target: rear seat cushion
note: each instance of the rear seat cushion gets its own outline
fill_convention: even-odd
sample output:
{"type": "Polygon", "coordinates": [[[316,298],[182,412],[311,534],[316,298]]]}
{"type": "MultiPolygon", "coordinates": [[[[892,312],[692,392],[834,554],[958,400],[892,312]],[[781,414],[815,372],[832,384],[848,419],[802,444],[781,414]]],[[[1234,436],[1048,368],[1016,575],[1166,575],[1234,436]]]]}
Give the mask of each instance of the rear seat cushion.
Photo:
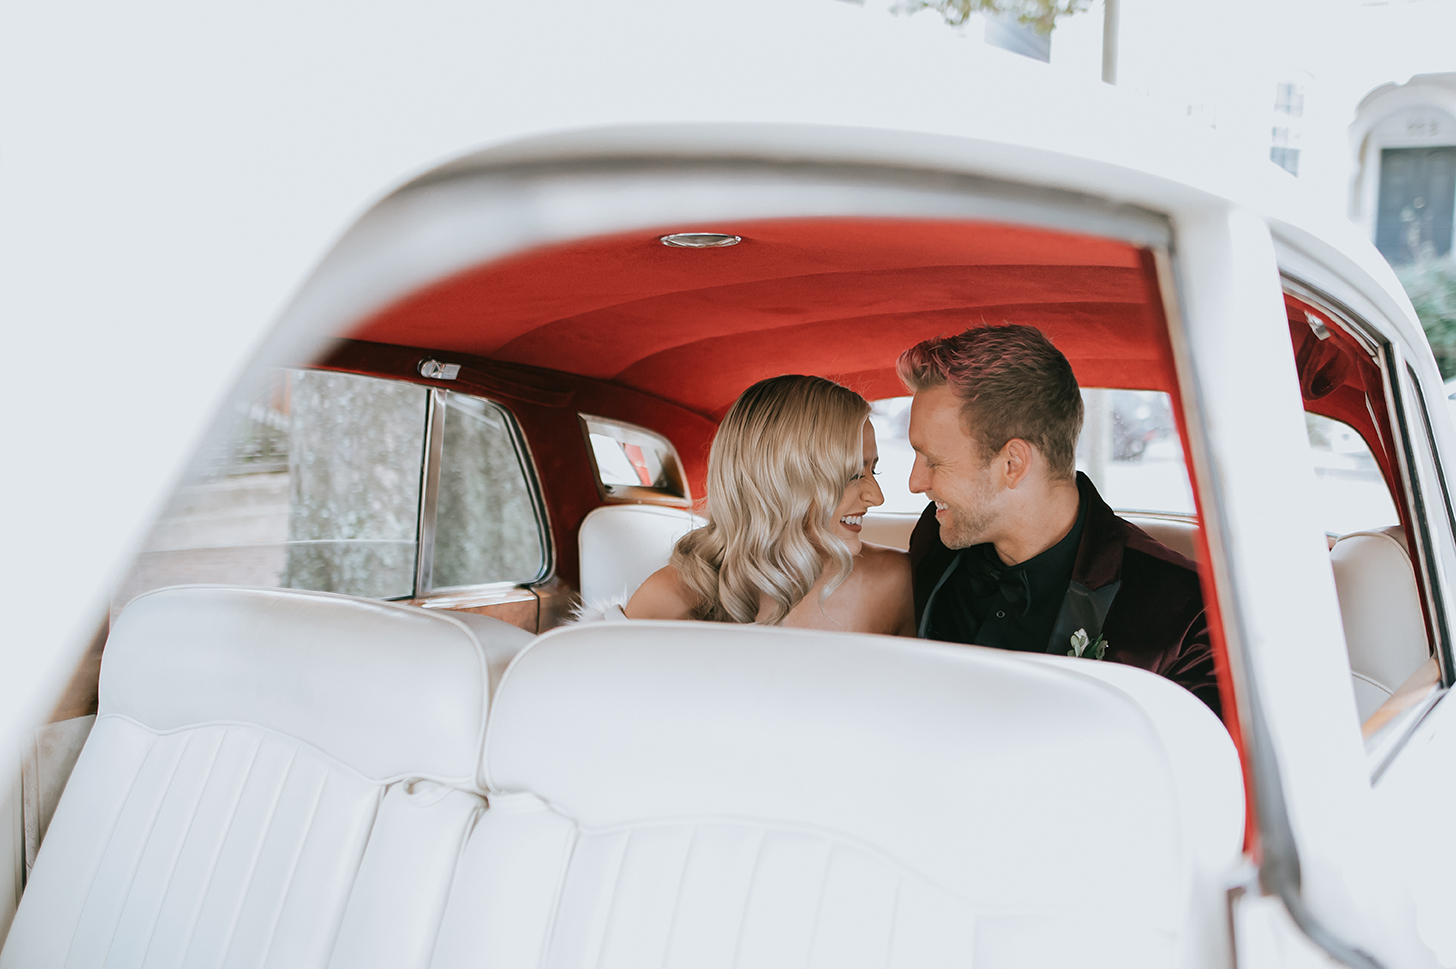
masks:
{"type": "Polygon", "coordinates": [[[484,817],[465,856],[494,859],[462,865],[445,921],[436,969],[467,965],[462,954],[492,947],[481,927],[509,925],[510,952],[537,954],[491,964],[695,964],[732,951],[743,964],[925,965],[955,962],[985,967],[1075,964],[1090,949],[1118,954],[1120,965],[1168,965],[1188,945],[1221,946],[1220,885],[1192,874],[1210,867],[1224,873],[1241,851],[1243,804],[1238,759],[1222,725],[1190,694],[1154,675],[1131,669],[1116,683],[1086,674],[1087,661],[1042,657],[1033,662],[1003,651],[874,637],[689,623],[576,626],[546,634],[521,654],[502,684],[487,732],[486,773],[494,804],[512,803],[512,813],[484,817]],[[511,891],[491,871],[557,871],[511,891]],[[1208,924],[1188,925],[1195,908],[1208,924]]]}
{"type": "Polygon", "coordinates": [[[1393,526],[1382,529],[1354,532],[1341,537],[1331,551],[1331,561],[1339,600],[1358,711],[1362,722],[1431,656],[1421,603],[1403,529],[1393,526]]]}
{"type": "Polygon", "coordinates": [[[428,959],[460,847],[485,802],[475,792],[488,699],[488,654],[481,633],[518,634],[415,608],[317,593],[187,586],[153,592],[133,600],[114,625],[102,662],[99,715],[55,813],[0,960],[4,969],[65,965],[74,969],[190,964],[325,967],[343,935],[350,965],[423,966],[428,959]],[[382,953],[383,963],[354,958],[360,952],[382,953]],[[440,885],[435,895],[399,887],[440,885]]]}

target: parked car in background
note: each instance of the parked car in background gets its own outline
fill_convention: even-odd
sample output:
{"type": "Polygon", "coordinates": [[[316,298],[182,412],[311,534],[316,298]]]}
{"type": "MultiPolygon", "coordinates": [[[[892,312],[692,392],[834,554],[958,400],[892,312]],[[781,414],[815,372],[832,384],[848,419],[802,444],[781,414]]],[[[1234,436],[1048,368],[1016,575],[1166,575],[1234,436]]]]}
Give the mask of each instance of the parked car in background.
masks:
{"type": "MultiPolygon", "coordinates": [[[[1437,367],[1400,287],[1370,244],[1303,216],[1288,192],[1235,200],[1139,168],[1009,145],[860,131],[729,126],[583,132],[464,155],[398,188],[367,211],[315,271],[252,363],[112,599],[108,623],[28,755],[13,866],[25,887],[0,967],[144,965],[154,958],[299,965],[765,964],[1047,966],[1456,965],[1456,836],[1444,819],[1456,782],[1451,629],[1456,612],[1456,519],[1450,497],[1456,441],[1437,367]],[[802,371],[838,379],[873,401],[888,485],[910,459],[895,355],[921,338],[1002,319],[1041,327],[1070,359],[1090,403],[1080,460],[1116,509],[1197,563],[1217,657],[1224,721],[1161,676],[1109,663],[884,638],[691,623],[561,624],[578,601],[629,593],[697,522],[710,440],[733,398],[764,375],[802,371]]],[[[903,491],[865,521],[865,539],[904,546],[922,501],[903,491]]]]}

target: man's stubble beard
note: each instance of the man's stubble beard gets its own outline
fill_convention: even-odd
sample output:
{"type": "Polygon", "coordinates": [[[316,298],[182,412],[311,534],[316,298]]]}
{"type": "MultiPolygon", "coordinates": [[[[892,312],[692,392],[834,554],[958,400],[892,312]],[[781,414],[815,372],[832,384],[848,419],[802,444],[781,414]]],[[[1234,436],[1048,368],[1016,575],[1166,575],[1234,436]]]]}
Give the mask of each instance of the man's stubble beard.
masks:
{"type": "Polygon", "coordinates": [[[953,509],[951,519],[941,526],[941,541],[950,549],[961,549],[984,543],[993,521],[993,516],[983,510],[973,513],[953,509]]]}
{"type": "Polygon", "coordinates": [[[941,525],[940,533],[943,544],[952,549],[962,549],[990,541],[997,518],[996,512],[991,508],[992,490],[982,479],[977,485],[972,507],[949,506],[950,518],[941,525]]]}

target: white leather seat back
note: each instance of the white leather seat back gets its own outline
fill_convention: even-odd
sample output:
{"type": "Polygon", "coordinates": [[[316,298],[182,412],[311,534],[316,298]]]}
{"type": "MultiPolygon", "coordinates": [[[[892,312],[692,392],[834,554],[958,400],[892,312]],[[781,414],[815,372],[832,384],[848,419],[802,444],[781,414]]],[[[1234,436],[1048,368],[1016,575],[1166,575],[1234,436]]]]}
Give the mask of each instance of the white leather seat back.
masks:
{"type": "Polygon", "coordinates": [[[46,835],[0,962],[3,967],[277,966],[424,965],[435,935],[461,842],[483,806],[477,776],[488,691],[487,653],[480,633],[494,631],[505,644],[529,635],[506,625],[473,628],[445,614],[328,594],[184,586],[133,599],[111,631],[101,670],[99,714],[46,835]]]}
{"type": "Polygon", "coordinates": [[[1362,723],[1430,657],[1423,612],[1403,529],[1393,526],[1378,530],[1354,532],[1339,538],[1330,554],[1338,594],[1357,705],[1362,723]]]}
{"type": "Polygon", "coordinates": [[[1128,669],[1130,688],[1086,675],[1088,662],[897,639],[709,624],[652,622],[583,625],[547,633],[517,659],[499,690],[487,734],[486,764],[492,804],[466,849],[433,964],[438,969],[468,966],[772,965],[1025,967],[1099,964],[1123,966],[1175,965],[1185,936],[1222,938],[1220,882],[1196,900],[1213,928],[1201,934],[1189,925],[1199,859],[1217,854],[1221,873],[1239,857],[1243,811],[1238,759],[1223,727],[1192,695],[1152,674],[1128,669]],[[1190,775],[1218,795],[1184,796],[1190,775]]]}
{"type": "Polygon", "coordinates": [[[704,520],[687,510],[654,505],[607,505],[595,509],[586,516],[579,529],[580,591],[584,603],[599,603],[618,597],[629,598],[652,573],[669,564],[674,546],[687,532],[704,524],[704,520]]]}
{"type": "MultiPolygon", "coordinates": [[[[1198,525],[1176,519],[1123,513],[1122,517],[1146,532],[1158,541],[1195,562],[1198,558],[1196,545],[1198,525]]],[[[861,537],[864,541],[879,545],[908,550],[910,537],[920,517],[919,513],[879,512],[872,510],[865,516],[861,537]]]]}
{"type": "Polygon", "coordinates": [[[1194,562],[1198,561],[1197,539],[1199,528],[1197,524],[1176,519],[1132,514],[1121,514],[1120,516],[1149,535],[1157,541],[1194,562]]]}
{"type": "Polygon", "coordinates": [[[861,536],[862,540],[872,544],[904,550],[908,550],[911,535],[921,516],[919,512],[883,512],[872,509],[864,516],[861,536]]]}

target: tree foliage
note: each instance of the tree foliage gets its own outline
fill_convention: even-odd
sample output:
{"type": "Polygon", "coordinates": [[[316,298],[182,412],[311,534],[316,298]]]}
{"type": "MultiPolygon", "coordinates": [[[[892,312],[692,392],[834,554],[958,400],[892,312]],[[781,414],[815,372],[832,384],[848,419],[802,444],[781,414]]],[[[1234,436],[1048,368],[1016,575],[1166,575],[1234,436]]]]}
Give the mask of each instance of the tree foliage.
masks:
{"type": "Polygon", "coordinates": [[[1045,34],[1051,32],[1057,18],[1071,15],[1085,10],[1090,6],[1091,0],[902,0],[897,9],[903,12],[912,13],[925,9],[934,9],[950,25],[963,25],[974,13],[1014,17],[1018,22],[1033,27],[1038,33],[1045,34]]]}
{"type": "Polygon", "coordinates": [[[1397,275],[1411,300],[1419,318],[1444,378],[1448,379],[1456,375],[1456,259],[1448,257],[1421,260],[1407,266],[1397,268],[1397,275]]]}

